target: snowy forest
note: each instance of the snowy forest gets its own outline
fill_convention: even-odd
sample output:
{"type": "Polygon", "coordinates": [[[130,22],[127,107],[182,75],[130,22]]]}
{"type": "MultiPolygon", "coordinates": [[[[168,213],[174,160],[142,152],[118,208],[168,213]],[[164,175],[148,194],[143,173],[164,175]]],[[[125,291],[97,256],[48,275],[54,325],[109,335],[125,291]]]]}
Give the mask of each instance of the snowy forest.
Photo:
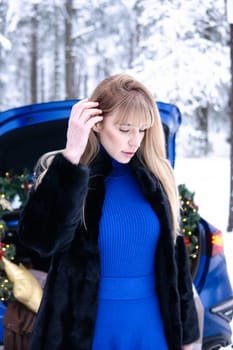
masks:
{"type": "Polygon", "coordinates": [[[183,129],[182,142],[186,145],[183,150],[186,156],[195,156],[206,155],[214,151],[212,137],[220,134],[225,140],[230,137],[229,99],[231,82],[230,61],[229,25],[226,14],[225,0],[53,0],[0,0],[0,111],[19,106],[39,102],[87,97],[98,82],[108,75],[122,72],[126,72],[138,78],[150,88],[156,100],[173,103],[179,107],[183,116],[183,129]]]}

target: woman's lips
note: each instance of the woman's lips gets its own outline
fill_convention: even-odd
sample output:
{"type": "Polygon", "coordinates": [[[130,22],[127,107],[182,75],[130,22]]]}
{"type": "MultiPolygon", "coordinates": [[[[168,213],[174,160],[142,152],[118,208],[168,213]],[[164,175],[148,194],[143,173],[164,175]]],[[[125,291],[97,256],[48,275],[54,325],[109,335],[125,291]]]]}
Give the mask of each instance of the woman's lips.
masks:
{"type": "Polygon", "coordinates": [[[123,154],[127,156],[127,157],[131,157],[136,153],[133,152],[129,152],[123,151],[123,154]]]}

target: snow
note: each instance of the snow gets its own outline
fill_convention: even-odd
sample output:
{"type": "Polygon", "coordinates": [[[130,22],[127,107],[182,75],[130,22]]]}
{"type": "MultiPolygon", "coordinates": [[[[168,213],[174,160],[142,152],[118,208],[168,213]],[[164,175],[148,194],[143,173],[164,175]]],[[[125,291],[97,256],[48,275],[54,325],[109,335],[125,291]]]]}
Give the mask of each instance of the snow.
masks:
{"type": "MultiPolygon", "coordinates": [[[[233,286],[233,256],[232,252],[233,242],[233,232],[228,232],[226,231],[228,219],[229,195],[230,191],[230,162],[229,157],[223,156],[219,157],[215,156],[203,158],[187,158],[177,157],[175,167],[175,171],[177,182],[178,184],[185,183],[189,190],[196,193],[194,199],[196,204],[199,206],[199,212],[201,216],[218,228],[223,232],[224,246],[227,263],[227,267],[232,286],[233,286]]],[[[232,324],[232,332],[233,330],[233,321],[232,324]]]]}
{"type": "Polygon", "coordinates": [[[233,4],[232,0],[227,0],[226,4],[227,8],[227,19],[229,23],[233,24],[233,4]]]}
{"type": "Polygon", "coordinates": [[[1,46],[7,51],[11,50],[11,46],[12,48],[11,44],[10,40],[9,40],[0,33],[0,46],[1,46]]]}
{"type": "MultiPolygon", "coordinates": [[[[195,201],[199,208],[200,214],[208,221],[219,228],[224,232],[226,231],[228,216],[229,197],[230,187],[230,162],[229,158],[225,158],[213,156],[214,157],[200,158],[178,158],[177,156],[175,167],[175,172],[178,183],[185,183],[189,190],[195,193],[195,201]]],[[[233,234],[228,233],[228,235],[233,237],[233,234]]]]}

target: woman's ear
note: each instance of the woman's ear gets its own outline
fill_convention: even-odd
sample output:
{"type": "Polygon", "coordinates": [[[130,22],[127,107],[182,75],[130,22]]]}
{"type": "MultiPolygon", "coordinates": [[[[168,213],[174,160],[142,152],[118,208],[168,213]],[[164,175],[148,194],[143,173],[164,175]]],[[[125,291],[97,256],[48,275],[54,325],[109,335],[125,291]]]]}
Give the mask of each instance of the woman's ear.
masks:
{"type": "Polygon", "coordinates": [[[98,133],[100,131],[101,127],[101,123],[96,123],[92,128],[92,130],[98,133]]]}

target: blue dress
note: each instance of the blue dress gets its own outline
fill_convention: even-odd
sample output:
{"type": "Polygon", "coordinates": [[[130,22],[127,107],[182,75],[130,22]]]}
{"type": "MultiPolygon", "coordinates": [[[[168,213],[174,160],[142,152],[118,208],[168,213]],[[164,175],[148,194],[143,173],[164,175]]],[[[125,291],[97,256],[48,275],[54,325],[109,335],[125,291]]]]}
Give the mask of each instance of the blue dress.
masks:
{"type": "Polygon", "coordinates": [[[111,174],[106,180],[106,192],[100,224],[99,243],[101,258],[101,274],[97,316],[92,350],[168,350],[157,297],[155,292],[154,267],[155,250],[160,230],[159,220],[149,204],[145,199],[136,181],[132,175],[128,166],[113,161],[113,170],[111,174]]]}

